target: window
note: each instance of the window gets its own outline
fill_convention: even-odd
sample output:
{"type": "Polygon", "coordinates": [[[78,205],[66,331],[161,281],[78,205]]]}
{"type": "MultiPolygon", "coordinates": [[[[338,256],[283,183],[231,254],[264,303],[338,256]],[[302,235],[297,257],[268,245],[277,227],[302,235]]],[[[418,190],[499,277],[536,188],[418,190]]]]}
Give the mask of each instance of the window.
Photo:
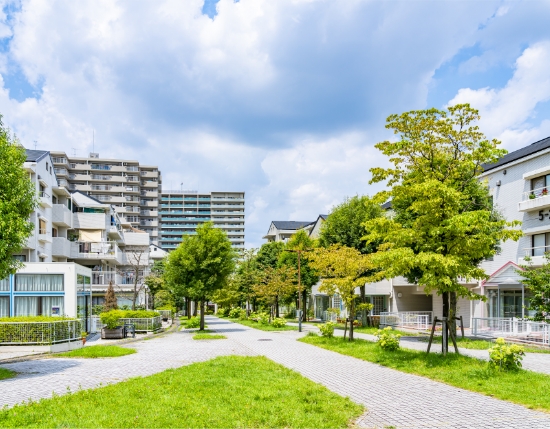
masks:
{"type": "Polygon", "coordinates": [[[3,292],[9,291],[9,277],[6,278],[1,280],[0,281],[0,291],[5,291],[3,292]]]}
{"type": "Polygon", "coordinates": [[[544,175],[531,180],[531,187],[532,193],[535,197],[539,197],[548,194],[548,187],[550,187],[550,175],[544,175]]]}
{"type": "Polygon", "coordinates": [[[8,317],[10,316],[9,311],[9,297],[5,296],[1,296],[0,299],[0,318],[3,317],[8,317]]]}
{"type": "Polygon", "coordinates": [[[62,274],[16,274],[15,279],[15,291],[33,291],[64,291],[64,279],[62,274]]]}
{"type": "Polygon", "coordinates": [[[15,296],[15,316],[51,316],[53,312],[64,316],[64,297],[60,296],[32,296],[28,297],[24,296],[15,296]],[[55,312],[51,311],[55,308],[55,312]]]}
{"type": "Polygon", "coordinates": [[[372,296],[372,301],[373,305],[372,314],[375,315],[380,315],[380,313],[386,311],[385,304],[385,296],[381,295],[383,296],[372,296]]]}
{"type": "Polygon", "coordinates": [[[26,255],[13,255],[13,258],[21,262],[26,262],[27,260],[27,259],[26,255]]]}
{"type": "Polygon", "coordinates": [[[532,243],[531,256],[543,256],[545,252],[550,251],[550,233],[545,233],[543,234],[537,234],[532,236],[532,243]]]}
{"type": "Polygon", "coordinates": [[[39,219],[39,234],[44,234],[48,233],[46,231],[47,227],[46,225],[46,221],[42,219],[39,219]]]}

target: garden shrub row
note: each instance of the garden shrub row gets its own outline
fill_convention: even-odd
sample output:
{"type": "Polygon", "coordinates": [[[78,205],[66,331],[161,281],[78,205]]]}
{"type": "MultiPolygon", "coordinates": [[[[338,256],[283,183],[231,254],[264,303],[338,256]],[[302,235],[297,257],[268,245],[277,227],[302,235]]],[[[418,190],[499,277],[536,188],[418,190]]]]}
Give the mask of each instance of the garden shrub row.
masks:
{"type": "Polygon", "coordinates": [[[78,319],[55,317],[48,317],[39,316],[35,317],[26,317],[0,318],[0,344],[34,344],[49,345],[54,343],[68,341],[69,339],[80,338],[81,332],[81,325],[78,319]],[[77,323],[75,327],[75,320],[77,323]]]}

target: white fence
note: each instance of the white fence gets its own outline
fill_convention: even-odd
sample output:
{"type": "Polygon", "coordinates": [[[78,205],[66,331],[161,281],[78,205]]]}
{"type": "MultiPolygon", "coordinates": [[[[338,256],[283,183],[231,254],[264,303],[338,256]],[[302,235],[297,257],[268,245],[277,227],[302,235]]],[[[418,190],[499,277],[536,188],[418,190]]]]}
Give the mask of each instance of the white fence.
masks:
{"type": "Polygon", "coordinates": [[[65,342],[81,340],[81,322],[78,320],[60,320],[49,322],[0,322],[0,346],[5,345],[48,345],[65,342]]]}
{"type": "Polygon", "coordinates": [[[380,327],[384,327],[388,326],[422,330],[426,330],[430,329],[433,319],[433,311],[411,311],[407,312],[380,312],[380,327]]]}
{"type": "Polygon", "coordinates": [[[528,321],[512,318],[472,318],[472,334],[475,336],[493,338],[497,338],[501,337],[507,339],[523,342],[550,346],[550,323],[528,321]]]}

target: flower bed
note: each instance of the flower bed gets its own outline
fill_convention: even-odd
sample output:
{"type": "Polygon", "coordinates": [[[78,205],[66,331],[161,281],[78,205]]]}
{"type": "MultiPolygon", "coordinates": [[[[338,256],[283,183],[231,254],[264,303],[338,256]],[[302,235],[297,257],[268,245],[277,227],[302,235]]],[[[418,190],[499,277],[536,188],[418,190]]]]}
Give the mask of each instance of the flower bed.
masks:
{"type": "Polygon", "coordinates": [[[23,345],[48,345],[72,341],[76,341],[81,339],[81,320],[65,318],[36,316],[38,317],[26,317],[0,318],[0,346],[23,345]]]}

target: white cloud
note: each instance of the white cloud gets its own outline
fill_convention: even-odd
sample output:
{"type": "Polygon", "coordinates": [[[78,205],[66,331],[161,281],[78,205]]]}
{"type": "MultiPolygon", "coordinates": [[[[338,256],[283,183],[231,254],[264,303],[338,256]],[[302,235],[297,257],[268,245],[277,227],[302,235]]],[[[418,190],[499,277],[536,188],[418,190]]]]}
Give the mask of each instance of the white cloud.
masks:
{"type": "Polygon", "coordinates": [[[457,94],[449,103],[451,105],[459,103],[469,103],[480,110],[482,118],[480,126],[488,136],[500,138],[508,149],[515,149],[547,135],[549,130],[548,121],[544,121],[538,126],[534,126],[530,121],[536,113],[536,109],[539,104],[550,100],[550,45],[550,41],[542,41],[526,49],[516,61],[514,74],[503,88],[484,88],[478,89],[464,88],[459,90],[457,94]]]}

